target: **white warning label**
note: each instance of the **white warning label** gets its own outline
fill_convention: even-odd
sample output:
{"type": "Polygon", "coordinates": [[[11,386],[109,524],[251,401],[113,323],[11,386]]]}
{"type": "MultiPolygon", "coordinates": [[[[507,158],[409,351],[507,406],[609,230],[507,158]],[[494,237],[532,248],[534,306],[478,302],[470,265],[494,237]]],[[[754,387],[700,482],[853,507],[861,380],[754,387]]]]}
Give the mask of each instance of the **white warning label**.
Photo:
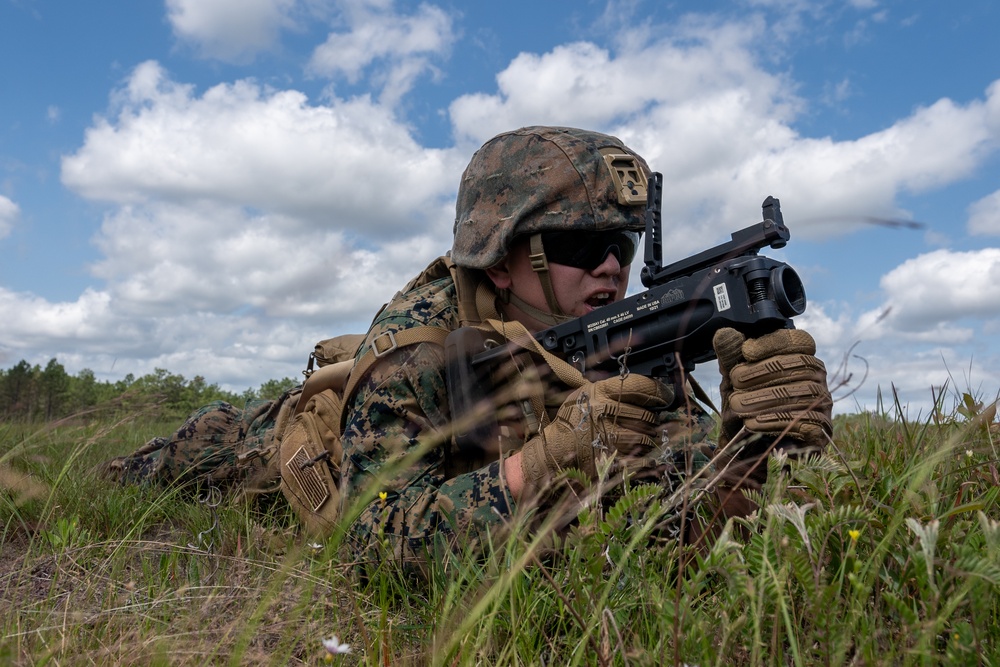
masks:
{"type": "Polygon", "coordinates": [[[713,287],[717,310],[720,312],[727,310],[731,307],[730,299],[729,298],[727,288],[725,283],[721,283],[713,287]]]}

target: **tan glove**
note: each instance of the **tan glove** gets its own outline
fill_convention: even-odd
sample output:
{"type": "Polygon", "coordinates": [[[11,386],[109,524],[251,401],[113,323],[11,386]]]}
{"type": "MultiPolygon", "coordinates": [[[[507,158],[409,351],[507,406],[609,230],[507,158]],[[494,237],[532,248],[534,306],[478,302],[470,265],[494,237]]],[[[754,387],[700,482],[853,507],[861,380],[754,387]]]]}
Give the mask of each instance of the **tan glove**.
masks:
{"type": "Polygon", "coordinates": [[[748,434],[767,434],[791,440],[788,444],[819,450],[825,446],[832,431],[832,399],[828,389],[826,368],[822,361],[815,357],[816,347],[813,337],[801,329],[782,329],[749,341],[742,333],[730,327],[716,331],[713,341],[721,372],[722,420],[720,444],[727,444],[744,426],[748,434]]]}
{"type": "Polygon", "coordinates": [[[715,502],[709,504],[710,523],[692,522],[687,537],[690,543],[709,544],[704,538],[718,534],[727,517],[746,516],[757,506],[742,493],[742,489],[760,489],[767,477],[766,457],[774,446],[801,451],[818,451],[825,446],[832,431],[831,413],[832,399],[827,385],[825,365],[815,355],[816,348],[813,336],[802,330],[784,329],[750,340],[731,327],[716,331],[713,341],[721,372],[722,420],[719,445],[723,447],[739,435],[742,447],[723,456],[715,491],[715,502]]]}
{"type": "Polygon", "coordinates": [[[626,458],[643,457],[659,444],[661,427],[655,412],[664,409],[673,402],[673,389],[658,381],[642,376],[631,374],[623,378],[618,376],[586,384],[570,394],[558,411],[555,419],[526,443],[521,451],[521,468],[526,487],[534,492],[544,489],[551,479],[566,468],[577,468],[593,479],[597,476],[596,461],[602,448],[609,455],[615,452],[626,458]]]}

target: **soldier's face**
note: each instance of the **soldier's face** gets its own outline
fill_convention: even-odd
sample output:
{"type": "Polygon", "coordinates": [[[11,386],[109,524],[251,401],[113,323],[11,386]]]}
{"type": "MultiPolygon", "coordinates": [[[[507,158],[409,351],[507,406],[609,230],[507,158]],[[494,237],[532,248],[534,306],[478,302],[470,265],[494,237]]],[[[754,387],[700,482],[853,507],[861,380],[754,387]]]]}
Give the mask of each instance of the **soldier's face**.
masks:
{"type": "MultiPolygon", "coordinates": [[[[560,307],[567,316],[578,317],[588,313],[600,306],[624,298],[629,279],[629,265],[621,265],[616,255],[610,252],[599,265],[590,270],[549,262],[549,270],[553,289],[560,307]]],[[[525,238],[515,243],[505,260],[487,272],[497,288],[506,288],[531,305],[546,312],[550,312],[539,278],[531,266],[529,245],[525,238]]],[[[538,321],[509,304],[508,313],[532,331],[539,331],[549,326],[538,321]]]]}

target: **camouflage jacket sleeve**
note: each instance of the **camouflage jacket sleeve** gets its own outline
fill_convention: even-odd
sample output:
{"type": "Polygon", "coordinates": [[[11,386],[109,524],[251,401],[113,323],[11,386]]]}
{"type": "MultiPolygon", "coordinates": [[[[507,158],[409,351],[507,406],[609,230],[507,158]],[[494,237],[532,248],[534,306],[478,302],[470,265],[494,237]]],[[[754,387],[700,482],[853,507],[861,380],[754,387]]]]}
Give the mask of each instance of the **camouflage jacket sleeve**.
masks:
{"type": "Polygon", "coordinates": [[[451,439],[442,347],[425,343],[396,351],[375,365],[358,389],[345,424],[343,481],[345,509],[348,513],[358,502],[364,503],[348,534],[356,557],[365,562],[390,557],[408,561],[456,541],[475,546],[490,529],[500,529],[510,517],[515,507],[500,476],[500,461],[451,476],[455,464],[448,458],[451,439]]]}
{"type": "MultiPolygon", "coordinates": [[[[473,460],[452,454],[449,412],[443,347],[432,343],[421,343],[398,349],[377,361],[360,382],[353,396],[346,398],[343,438],[342,499],[346,519],[361,511],[349,529],[349,537],[358,558],[369,560],[393,557],[410,560],[441,544],[474,545],[489,530],[502,526],[514,510],[501,476],[499,460],[473,460]]],[[[420,326],[434,326],[453,331],[458,325],[454,285],[449,276],[403,292],[385,307],[377,317],[357,355],[362,357],[374,340],[383,334],[420,326]]]]}

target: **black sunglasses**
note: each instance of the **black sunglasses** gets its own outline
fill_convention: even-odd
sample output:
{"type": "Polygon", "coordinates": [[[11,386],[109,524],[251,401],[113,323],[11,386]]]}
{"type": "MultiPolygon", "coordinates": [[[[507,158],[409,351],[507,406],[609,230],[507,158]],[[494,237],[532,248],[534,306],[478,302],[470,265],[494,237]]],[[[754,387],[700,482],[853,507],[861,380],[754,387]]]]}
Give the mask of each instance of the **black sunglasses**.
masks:
{"type": "Polygon", "coordinates": [[[628,266],[635,256],[639,238],[639,232],[620,230],[593,232],[569,231],[557,231],[543,232],[541,236],[546,256],[549,262],[565,265],[590,271],[601,265],[609,254],[614,254],[621,266],[628,266]]]}

